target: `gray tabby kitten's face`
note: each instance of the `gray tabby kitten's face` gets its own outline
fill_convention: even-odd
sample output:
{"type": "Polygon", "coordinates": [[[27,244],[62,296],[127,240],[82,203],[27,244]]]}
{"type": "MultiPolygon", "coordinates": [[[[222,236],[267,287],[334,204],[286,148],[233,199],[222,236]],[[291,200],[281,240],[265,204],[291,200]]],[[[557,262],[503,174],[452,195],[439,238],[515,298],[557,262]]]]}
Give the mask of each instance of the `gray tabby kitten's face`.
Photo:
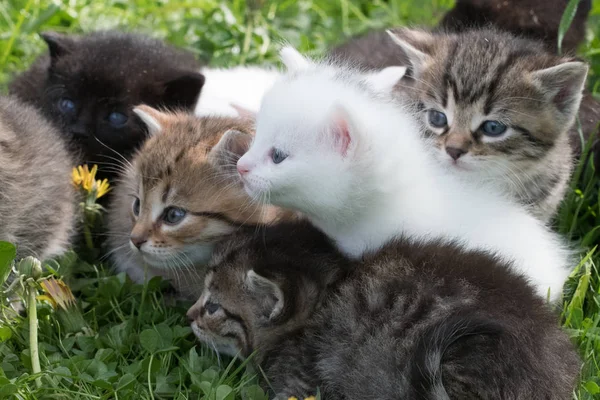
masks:
{"type": "Polygon", "coordinates": [[[433,34],[422,31],[402,29],[394,31],[393,41],[400,45],[411,61],[413,79],[406,79],[404,89],[416,100],[428,134],[436,148],[436,155],[441,162],[454,169],[491,177],[501,175],[520,173],[530,165],[537,162],[561,140],[565,138],[578,109],[588,68],[584,63],[544,53],[540,44],[491,30],[478,30],[457,35],[433,34]]]}

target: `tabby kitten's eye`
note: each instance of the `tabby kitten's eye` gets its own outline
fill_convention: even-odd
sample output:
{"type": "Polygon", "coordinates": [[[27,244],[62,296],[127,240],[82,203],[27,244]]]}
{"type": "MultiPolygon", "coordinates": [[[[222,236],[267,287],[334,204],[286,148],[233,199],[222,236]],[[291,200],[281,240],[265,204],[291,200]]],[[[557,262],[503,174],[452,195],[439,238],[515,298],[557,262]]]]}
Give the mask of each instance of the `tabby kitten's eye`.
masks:
{"type": "Polygon", "coordinates": [[[136,217],[139,216],[140,210],[140,199],[136,197],[133,203],[133,212],[136,217]]]}
{"type": "Polygon", "coordinates": [[[441,112],[434,110],[429,110],[428,113],[428,120],[431,125],[438,128],[442,128],[447,126],[447,118],[445,114],[441,112]]]}
{"type": "Polygon", "coordinates": [[[289,156],[282,151],[274,148],[272,151],[272,156],[271,154],[272,161],[276,164],[278,164],[285,160],[285,159],[289,156]]]}
{"type": "Polygon", "coordinates": [[[121,113],[117,112],[113,112],[109,114],[108,119],[109,123],[114,127],[120,127],[124,126],[127,122],[129,118],[125,115],[121,113]]]}
{"type": "Polygon", "coordinates": [[[71,99],[67,98],[60,98],[58,102],[58,107],[61,113],[66,115],[70,115],[75,114],[76,110],[76,108],[75,104],[71,99]]]}
{"type": "Polygon", "coordinates": [[[220,305],[216,303],[208,302],[205,304],[205,308],[209,315],[211,315],[215,313],[220,307],[220,305]]]}
{"type": "Polygon", "coordinates": [[[187,212],[183,209],[176,207],[169,207],[165,209],[163,218],[164,222],[168,223],[169,224],[174,224],[172,225],[179,223],[186,216],[187,212]]]}
{"type": "Polygon", "coordinates": [[[481,130],[485,135],[492,136],[498,136],[502,134],[507,130],[507,126],[497,121],[485,121],[481,126],[481,130]]]}

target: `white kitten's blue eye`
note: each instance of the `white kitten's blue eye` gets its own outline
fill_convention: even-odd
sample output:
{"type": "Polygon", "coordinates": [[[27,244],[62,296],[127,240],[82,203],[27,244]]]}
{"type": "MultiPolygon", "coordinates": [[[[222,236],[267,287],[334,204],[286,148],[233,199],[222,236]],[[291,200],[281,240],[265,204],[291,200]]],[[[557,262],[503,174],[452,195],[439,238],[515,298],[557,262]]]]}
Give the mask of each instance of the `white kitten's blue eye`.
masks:
{"type": "Polygon", "coordinates": [[[67,98],[62,98],[58,100],[58,105],[59,111],[63,114],[68,115],[72,115],[76,113],[76,108],[75,104],[71,99],[67,98]]]}
{"type": "Polygon", "coordinates": [[[117,112],[113,112],[109,114],[108,119],[109,122],[112,126],[116,127],[120,127],[124,126],[127,122],[129,118],[125,115],[121,113],[117,112]]]}
{"type": "Polygon", "coordinates": [[[140,199],[136,197],[134,200],[132,208],[133,212],[136,217],[139,216],[140,210],[140,199]]]}
{"type": "Polygon", "coordinates": [[[497,121],[485,121],[481,126],[481,130],[485,135],[494,137],[502,134],[507,131],[507,126],[497,121]]]}
{"type": "Polygon", "coordinates": [[[272,161],[276,164],[278,164],[285,160],[285,159],[289,156],[282,151],[274,148],[272,151],[272,156],[271,154],[272,161]]]}
{"type": "Polygon", "coordinates": [[[163,221],[167,223],[168,224],[174,225],[180,222],[185,217],[187,213],[184,209],[176,207],[168,207],[164,210],[163,217],[163,221]]]}
{"type": "Polygon", "coordinates": [[[447,118],[445,114],[441,112],[434,110],[428,110],[428,120],[431,125],[438,128],[442,128],[447,126],[447,118]]]}

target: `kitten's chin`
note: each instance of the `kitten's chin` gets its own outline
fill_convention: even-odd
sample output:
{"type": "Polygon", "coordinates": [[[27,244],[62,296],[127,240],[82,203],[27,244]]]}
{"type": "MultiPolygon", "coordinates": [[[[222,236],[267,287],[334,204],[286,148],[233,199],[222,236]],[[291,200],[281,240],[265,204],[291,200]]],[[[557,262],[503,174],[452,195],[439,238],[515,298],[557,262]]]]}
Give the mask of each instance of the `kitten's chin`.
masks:
{"type": "Polygon", "coordinates": [[[192,246],[186,246],[183,250],[170,254],[155,254],[142,251],[141,255],[144,261],[152,268],[166,270],[171,270],[174,268],[180,268],[184,269],[192,267],[197,267],[205,265],[209,262],[214,248],[214,244],[210,243],[200,245],[196,244],[192,246]]]}
{"type": "Polygon", "coordinates": [[[232,357],[236,357],[239,359],[244,360],[245,358],[241,350],[236,347],[235,343],[232,343],[232,339],[222,338],[218,336],[210,334],[203,329],[198,326],[196,322],[192,322],[191,327],[193,332],[198,339],[221,354],[227,355],[232,357]]]}

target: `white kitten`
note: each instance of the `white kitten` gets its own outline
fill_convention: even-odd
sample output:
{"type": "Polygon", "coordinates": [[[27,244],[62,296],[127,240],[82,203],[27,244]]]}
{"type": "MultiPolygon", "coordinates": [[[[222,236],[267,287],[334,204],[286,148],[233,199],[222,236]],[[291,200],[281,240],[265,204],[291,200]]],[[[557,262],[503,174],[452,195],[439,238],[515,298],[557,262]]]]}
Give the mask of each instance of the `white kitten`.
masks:
{"type": "Polygon", "coordinates": [[[420,239],[444,238],[458,240],[469,248],[490,250],[507,259],[513,260],[516,267],[532,280],[541,295],[546,295],[549,289],[552,297],[557,298],[568,275],[569,253],[559,238],[519,206],[500,196],[463,183],[443,170],[432,158],[421,138],[418,124],[410,110],[394,102],[388,93],[404,72],[402,68],[368,76],[331,65],[307,63],[294,49],[283,50],[282,58],[287,65],[297,67],[266,94],[258,116],[256,137],[250,149],[237,163],[247,192],[255,198],[266,198],[273,204],[301,211],[317,226],[336,241],[340,249],[350,256],[359,258],[364,252],[377,250],[396,235],[420,239]]]}
{"type": "Polygon", "coordinates": [[[195,114],[199,116],[220,115],[218,116],[236,117],[241,116],[240,109],[250,113],[258,112],[262,98],[265,93],[282,74],[276,69],[260,67],[241,67],[226,69],[214,69],[208,68],[201,70],[207,80],[201,90],[201,94],[195,109],[195,114]]]}

